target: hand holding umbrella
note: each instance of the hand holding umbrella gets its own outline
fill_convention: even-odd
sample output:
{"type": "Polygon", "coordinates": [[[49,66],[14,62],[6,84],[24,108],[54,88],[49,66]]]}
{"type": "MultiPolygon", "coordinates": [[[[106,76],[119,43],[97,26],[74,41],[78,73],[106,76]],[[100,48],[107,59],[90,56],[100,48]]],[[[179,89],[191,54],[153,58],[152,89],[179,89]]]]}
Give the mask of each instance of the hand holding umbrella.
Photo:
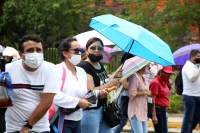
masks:
{"type": "Polygon", "coordinates": [[[120,69],[115,73],[114,78],[119,78],[119,80],[122,76],[122,73],[123,71],[124,70],[120,69]]]}

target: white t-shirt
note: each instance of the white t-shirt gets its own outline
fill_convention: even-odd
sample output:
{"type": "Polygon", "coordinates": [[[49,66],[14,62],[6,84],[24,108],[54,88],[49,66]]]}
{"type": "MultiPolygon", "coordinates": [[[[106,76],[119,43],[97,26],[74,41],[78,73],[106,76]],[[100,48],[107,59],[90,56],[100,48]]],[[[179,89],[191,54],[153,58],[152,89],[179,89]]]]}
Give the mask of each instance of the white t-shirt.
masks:
{"type": "MultiPolygon", "coordinates": [[[[31,115],[40,102],[42,93],[55,93],[60,89],[61,83],[61,75],[57,74],[55,65],[51,63],[44,61],[42,63],[38,69],[36,71],[32,72],[25,70],[22,64],[22,60],[19,60],[12,63],[7,64],[6,66],[6,70],[10,75],[12,80],[12,84],[14,89],[12,94],[14,101],[14,106],[8,108],[5,115],[6,119],[6,132],[9,132],[20,131],[23,126],[24,121],[28,119],[31,115]]],[[[37,123],[33,125],[32,131],[39,132],[48,131],[50,130],[49,126],[48,115],[48,111],[37,123]]]]}
{"type": "Polygon", "coordinates": [[[183,67],[182,70],[183,87],[183,93],[181,93],[189,96],[200,96],[200,77],[198,77],[198,79],[196,81],[192,82],[190,80],[192,77],[198,70],[197,66],[192,63],[193,62],[187,61],[183,67]]]}
{"type": "MultiPolygon", "coordinates": [[[[79,99],[84,97],[86,94],[88,90],[87,89],[87,75],[83,68],[77,67],[76,68],[76,75],[78,79],[74,76],[70,70],[66,67],[65,63],[62,62],[61,64],[65,67],[66,73],[66,77],[64,86],[62,91],[63,92],[59,91],[54,98],[54,103],[59,106],[65,108],[74,108],[78,105],[79,99]]],[[[82,111],[82,109],[80,109],[75,112],[65,117],[66,120],[71,120],[76,121],[81,120],[83,116],[82,111]]],[[[60,74],[61,76],[63,73],[63,68],[59,63],[57,66],[56,64],[57,70],[60,74]]]]}

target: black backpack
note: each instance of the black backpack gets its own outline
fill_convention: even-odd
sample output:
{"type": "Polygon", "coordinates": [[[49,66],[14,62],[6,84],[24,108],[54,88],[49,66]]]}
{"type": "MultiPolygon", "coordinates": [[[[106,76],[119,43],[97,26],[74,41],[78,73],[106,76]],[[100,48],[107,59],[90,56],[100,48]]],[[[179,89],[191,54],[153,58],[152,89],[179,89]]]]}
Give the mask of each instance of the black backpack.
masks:
{"type": "Polygon", "coordinates": [[[175,90],[178,95],[182,95],[183,90],[183,86],[182,73],[182,69],[181,69],[175,79],[175,90]]]}

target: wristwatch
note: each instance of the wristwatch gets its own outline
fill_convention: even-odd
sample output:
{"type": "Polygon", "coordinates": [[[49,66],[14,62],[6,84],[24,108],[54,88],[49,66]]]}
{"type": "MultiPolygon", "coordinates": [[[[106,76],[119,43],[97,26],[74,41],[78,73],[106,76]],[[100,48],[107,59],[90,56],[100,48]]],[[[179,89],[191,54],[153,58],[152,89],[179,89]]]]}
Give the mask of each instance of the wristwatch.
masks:
{"type": "Polygon", "coordinates": [[[24,121],[24,125],[23,123],[24,126],[30,128],[28,129],[32,129],[32,125],[29,124],[28,120],[24,121]]]}

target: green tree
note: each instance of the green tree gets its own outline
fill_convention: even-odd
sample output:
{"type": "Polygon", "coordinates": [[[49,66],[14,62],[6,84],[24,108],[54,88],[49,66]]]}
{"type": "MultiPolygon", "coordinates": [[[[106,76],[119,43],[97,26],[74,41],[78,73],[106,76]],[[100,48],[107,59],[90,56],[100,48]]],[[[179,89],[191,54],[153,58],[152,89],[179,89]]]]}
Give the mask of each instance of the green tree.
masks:
{"type": "Polygon", "coordinates": [[[3,13],[0,17],[0,37],[1,43],[17,48],[17,43],[19,38],[26,34],[39,34],[43,39],[45,43],[45,48],[52,46],[52,42],[58,41],[70,35],[75,35],[78,33],[85,31],[89,29],[88,25],[90,18],[96,15],[103,14],[106,10],[102,7],[100,7],[104,10],[98,10],[99,8],[98,6],[92,6],[93,0],[7,0],[1,8],[3,13]]]}
{"type": "Polygon", "coordinates": [[[171,47],[172,51],[173,51],[182,46],[185,45],[189,44],[190,40],[191,30],[190,32],[189,27],[193,25],[198,27],[199,29],[200,27],[200,2],[196,1],[190,2],[190,0],[186,0],[182,2],[178,1],[171,0],[167,0],[163,1],[165,5],[165,7],[161,8],[160,4],[160,0],[150,1],[152,0],[145,0],[141,1],[135,0],[121,0],[124,4],[122,9],[120,10],[119,11],[117,15],[142,26],[153,32],[166,42],[171,47]]]}

